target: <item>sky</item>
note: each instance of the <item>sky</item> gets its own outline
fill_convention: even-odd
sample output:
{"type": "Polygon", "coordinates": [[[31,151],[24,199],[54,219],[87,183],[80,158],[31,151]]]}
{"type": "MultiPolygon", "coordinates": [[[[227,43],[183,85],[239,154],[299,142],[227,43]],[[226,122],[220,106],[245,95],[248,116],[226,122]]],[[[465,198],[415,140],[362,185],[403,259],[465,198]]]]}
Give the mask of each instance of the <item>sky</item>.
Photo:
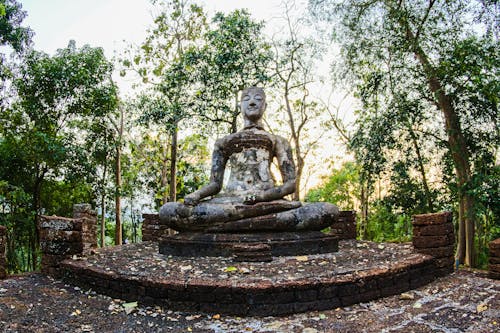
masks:
{"type": "MultiPolygon", "coordinates": [[[[116,51],[120,51],[128,43],[139,43],[145,38],[147,28],[152,25],[153,18],[152,7],[149,0],[20,0],[24,10],[29,14],[23,24],[30,26],[35,33],[34,40],[35,49],[52,54],[59,48],[66,47],[70,39],[74,39],[78,46],[88,44],[94,47],[103,47],[108,57],[112,57],[116,51]]],[[[228,12],[238,8],[248,8],[253,17],[260,20],[273,21],[272,18],[279,15],[279,5],[282,0],[205,0],[199,1],[209,13],[209,17],[217,11],[228,12]]]]}
{"type": "MultiPolygon", "coordinates": [[[[148,28],[152,26],[155,11],[149,0],[19,0],[27,14],[22,26],[29,26],[35,33],[33,40],[34,49],[53,55],[57,49],[66,47],[70,40],[75,40],[77,48],[87,44],[93,47],[102,47],[107,58],[119,57],[127,46],[131,44],[139,45],[146,37],[148,28]]],[[[216,11],[228,12],[241,8],[247,8],[255,20],[266,20],[267,33],[271,34],[282,29],[279,25],[284,23],[279,18],[281,0],[195,0],[196,4],[201,4],[211,18],[216,11]]],[[[122,95],[132,94],[132,86],[135,79],[129,76],[124,78],[119,76],[117,70],[113,77],[122,95]]],[[[297,5],[305,6],[306,0],[296,0],[297,5]]]]}

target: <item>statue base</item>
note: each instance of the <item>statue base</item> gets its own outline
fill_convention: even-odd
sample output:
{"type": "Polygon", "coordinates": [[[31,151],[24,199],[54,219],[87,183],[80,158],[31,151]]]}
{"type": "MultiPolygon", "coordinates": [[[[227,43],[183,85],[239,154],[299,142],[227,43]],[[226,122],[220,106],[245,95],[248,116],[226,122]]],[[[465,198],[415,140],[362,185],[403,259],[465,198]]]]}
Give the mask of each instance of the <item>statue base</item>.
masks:
{"type": "Polygon", "coordinates": [[[281,256],[291,256],[330,253],[338,251],[338,237],[325,234],[319,231],[305,231],[303,232],[281,232],[273,233],[269,232],[253,233],[207,233],[185,232],[169,236],[163,236],[159,242],[159,252],[162,254],[185,257],[197,257],[201,256],[216,257],[234,257],[238,261],[271,261],[272,257],[281,256]]]}

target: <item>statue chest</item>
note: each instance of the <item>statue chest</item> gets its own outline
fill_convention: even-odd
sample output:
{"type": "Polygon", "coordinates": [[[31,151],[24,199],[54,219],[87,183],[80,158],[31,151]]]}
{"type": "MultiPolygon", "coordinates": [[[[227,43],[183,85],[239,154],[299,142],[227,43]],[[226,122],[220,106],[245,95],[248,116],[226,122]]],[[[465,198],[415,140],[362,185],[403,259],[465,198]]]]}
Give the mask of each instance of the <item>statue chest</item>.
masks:
{"type": "Polygon", "coordinates": [[[271,175],[270,168],[272,157],[271,152],[266,149],[252,147],[254,148],[244,148],[239,152],[233,153],[229,159],[229,163],[230,175],[228,183],[226,187],[226,191],[235,192],[235,194],[241,193],[249,191],[264,190],[274,186],[274,182],[271,175]]]}

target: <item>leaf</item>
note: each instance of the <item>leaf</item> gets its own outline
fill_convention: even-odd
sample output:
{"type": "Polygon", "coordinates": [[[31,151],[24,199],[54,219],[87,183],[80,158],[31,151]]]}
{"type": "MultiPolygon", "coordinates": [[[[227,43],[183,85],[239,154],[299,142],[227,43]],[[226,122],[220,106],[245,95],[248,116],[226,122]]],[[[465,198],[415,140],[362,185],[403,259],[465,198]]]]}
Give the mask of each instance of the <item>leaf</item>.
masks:
{"type": "Polygon", "coordinates": [[[418,309],[422,307],[422,304],[419,302],[415,302],[413,306],[413,308],[418,309]]]}
{"type": "Polygon", "coordinates": [[[488,308],[487,304],[483,303],[476,306],[478,307],[477,308],[476,307],[477,313],[480,313],[488,309],[488,308]]]}
{"type": "Polygon", "coordinates": [[[230,267],[226,267],[224,270],[224,272],[235,272],[239,269],[238,268],[233,266],[228,266],[230,267]]]}
{"type": "Polygon", "coordinates": [[[321,313],[320,315],[319,313],[319,319],[323,320],[327,318],[325,314],[321,313]]]}
{"type": "Polygon", "coordinates": [[[399,298],[402,300],[412,300],[414,299],[414,295],[409,293],[402,293],[399,298]]]}
{"type": "Polygon", "coordinates": [[[298,261],[305,262],[309,260],[308,257],[309,256],[297,256],[294,258],[298,261]]]}
{"type": "Polygon", "coordinates": [[[125,313],[128,314],[132,313],[137,307],[138,306],[138,302],[129,302],[131,303],[126,303],[122,304],[122,307],[125,309],[125,313]]]}

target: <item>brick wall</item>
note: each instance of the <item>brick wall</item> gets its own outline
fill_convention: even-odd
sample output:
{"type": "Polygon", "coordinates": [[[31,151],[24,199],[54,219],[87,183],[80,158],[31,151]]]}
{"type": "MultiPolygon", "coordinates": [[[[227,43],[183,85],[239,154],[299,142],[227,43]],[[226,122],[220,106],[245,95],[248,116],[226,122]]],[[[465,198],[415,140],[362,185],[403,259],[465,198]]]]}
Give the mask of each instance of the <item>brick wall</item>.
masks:
{"type": "Polygon", "coordinates": [[[330,226],[331,230],[330,234],[337,236],[340,239],[356,239],[356,211],[340,211],[339,217],[337,221],[330,226]]]}
{"type": "Polygon", "coordinates": [[[0,226],[0,279],[2,279],[6,278],[7,274],[6,273],[6,229],[4,226],[0,226]]]}
{"type": "Polygon", "coordinates": [[[455,242],[454,229],[452,221],[452,212],[443,212],[441,213],[425,214],[413,216],[412,225],[413,223],[413,244],[417,252],[425,254],[432,255],[438,272],[438,276],[442,276],[453,272],[454,266],[454,254],[455,242]]]}
{"type": "Polygon", "coordinates": [[[97,214],[92,210],[90,205],[84,204],[74,205],[74,218],[70,218],[55,216],[40,216],[38,228],[40,236],[40,245],[42,253],[41,268],[42,273],[58,278],[61,277],[60,262],[75,255],[80,255],[88,253],[93,249],[97,247],[97,214]]]}
{"type": "Polygon", "coordinates": [[[500,280],[500,238],[497,239],[489,243],[489,255],[490,253],[489,262],[489,276],[490,278],[500,280]]]}
{"type": "Polygon", "coordinates": [[[160,238],[164,235],[170,235],[174,232],[166,226],[160,224],[159,218],[159,214],[143,214],[142,233],[142,241],[149,241],[158,242],[160,238]]]}

